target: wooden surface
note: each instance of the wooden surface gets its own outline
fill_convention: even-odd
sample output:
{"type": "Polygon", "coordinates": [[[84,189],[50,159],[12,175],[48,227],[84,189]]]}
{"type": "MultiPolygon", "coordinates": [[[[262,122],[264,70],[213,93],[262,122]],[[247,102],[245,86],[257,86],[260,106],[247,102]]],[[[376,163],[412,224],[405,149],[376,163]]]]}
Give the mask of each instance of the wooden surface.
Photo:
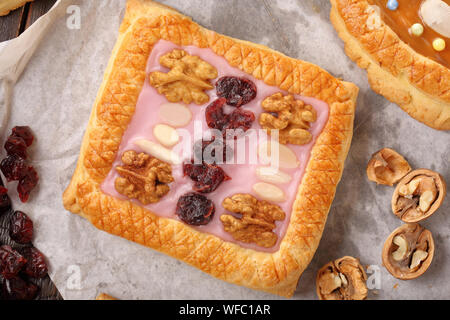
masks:
{"type": "Polygon", "coordinates": [[[57,0],[35,0],[34,2],[28,3],[24,6],[12,12],[8,15],[0,18],[0,42],[12,39],[18,36],[36,21],[39,17],[47,12],[54,4],[57,0]]]}

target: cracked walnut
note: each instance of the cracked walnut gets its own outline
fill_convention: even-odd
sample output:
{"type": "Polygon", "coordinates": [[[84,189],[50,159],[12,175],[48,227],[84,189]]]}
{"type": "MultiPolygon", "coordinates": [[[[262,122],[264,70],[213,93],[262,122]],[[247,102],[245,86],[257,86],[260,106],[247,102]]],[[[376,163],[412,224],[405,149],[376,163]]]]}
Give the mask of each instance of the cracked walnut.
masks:
{"type": "Polygon", "coordinates": [[[281,93],[277,93],[263,100],[262,105],[263,109],[267,112],[262,113],[259,120],[260,125],[265,129],[267,129],[269,134],[272,134],[272,131],[279,130],[279,139],[280,143],[285,144],[289,143],[299,145],[303,145],[309,143],[312,139],[312,134],[307,130],[311,127],[310,123],[317,121],[317,114],[311,105],[306,105],[303,101],[295,99],[293,95],[287,95],[285,96],[281,93]]]}
{"type": "Polygon", "coordinates": [[[174,181],[172,174],[172,169],[170,165],[158,159],[144,153],[138,153],[134,151],[126,151],[122,156],[123,166],[115,167],[120,176],[115,181],[115,189],[121,194],[131,199],[136,199],[145,205],[157,202],[170,191],[168,184],[174,181]]]}
{"type": "Polygon", "coordinates": [[[275,221],[283,221],[286,215],[281,208],[266,201],[261,201],[248,194],[236,194],[230,198],[226,198],[221,205],[227,210],[242,215],[242,217],[238,218],[232,215],[222,215],[220,218],[226,232],[230,233],[234,239],[247,243],[254,243],[262,247],[268,248],[272,247],[276,244],[278,237],[272,230],[276,228],[275,221]]]}
{"type": "Polygon", "coordinates": [[[211,85],[210,80],[217,78],[218,74],[217,69],[197,56],[192,56],[183,50],[174,50],[160,57],[160,64],[165,67],[170,69],[169,73],[157,72],[152,72],[149,76],[149,81],[152,86],[156,88],[159,93],[165,95],[168,101],[173,102],[182,102],[189,104],[193,102],[199,105],[206,104],[209,100],[209,96],[203,91],[214,89],[213,85],[211,85]]]}

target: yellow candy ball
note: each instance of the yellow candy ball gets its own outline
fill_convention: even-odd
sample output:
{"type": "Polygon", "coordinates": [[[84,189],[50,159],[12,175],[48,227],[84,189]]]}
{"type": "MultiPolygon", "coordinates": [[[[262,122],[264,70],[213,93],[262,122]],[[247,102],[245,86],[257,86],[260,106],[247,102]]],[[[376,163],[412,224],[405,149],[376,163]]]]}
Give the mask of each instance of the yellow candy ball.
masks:
{"type": "Polygon", "coordinates": [[[424,30],[424,29],[423,25],[419,23],[416,23],[411,26],[411,33],[415,36],[421,36],[423,34],[424,30]]]}
{"type": "Polygon", "coordinates": [[[434,50],[439,51],[443,51],[445,49],[446,45],[446,44],[445,40],[441,38],[438,38],[433,41],[433,46],[434,50]]]}

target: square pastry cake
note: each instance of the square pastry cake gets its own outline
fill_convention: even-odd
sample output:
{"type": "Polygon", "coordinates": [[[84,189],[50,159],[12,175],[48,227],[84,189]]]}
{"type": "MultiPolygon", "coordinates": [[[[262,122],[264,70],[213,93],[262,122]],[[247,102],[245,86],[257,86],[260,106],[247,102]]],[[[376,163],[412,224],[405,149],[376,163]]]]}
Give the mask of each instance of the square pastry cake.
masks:
{"type": "Polygon", "coordinates": [[[74,175],[63,196],[64,208],[87,219],[96,227],[172,256],[222,280],[288,297],[294,293],[299,278],[311,260],[318,246],[352,138],[355,106],[358,89],[355,85],[335,78],[316,65],[287,57],[264,46],[230,38],[205,29],[175,10],[152,1],[129,0],[124,20],[91,115],[74,175]]]}

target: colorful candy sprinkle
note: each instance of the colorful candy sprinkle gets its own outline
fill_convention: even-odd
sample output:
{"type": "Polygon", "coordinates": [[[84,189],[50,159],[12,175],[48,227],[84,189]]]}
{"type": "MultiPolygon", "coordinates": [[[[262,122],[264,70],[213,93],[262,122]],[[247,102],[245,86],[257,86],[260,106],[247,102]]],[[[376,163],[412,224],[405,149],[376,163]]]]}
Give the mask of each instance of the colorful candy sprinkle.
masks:
{"type": "Polygon", "coordinates": [[[397,10],[397,9],[399,5],[397,0],[389,0],[387,3],[387,7],[388,9],[393,11],[397,10]]]}
{"type": "Polygon", "coordinates": [[[416,23],[411,26],[411,33],[415,36],[421,36],[423,34],[424,30],[424,29],[423,25],[419,23],[416,23]]]}
{"type": "Polygon", "coordinates": [[[446,45],[445,40],[441,38],[436,38],[432,43],[434,50],[439,51],[443,51],[445,49],[446,45]]]}

